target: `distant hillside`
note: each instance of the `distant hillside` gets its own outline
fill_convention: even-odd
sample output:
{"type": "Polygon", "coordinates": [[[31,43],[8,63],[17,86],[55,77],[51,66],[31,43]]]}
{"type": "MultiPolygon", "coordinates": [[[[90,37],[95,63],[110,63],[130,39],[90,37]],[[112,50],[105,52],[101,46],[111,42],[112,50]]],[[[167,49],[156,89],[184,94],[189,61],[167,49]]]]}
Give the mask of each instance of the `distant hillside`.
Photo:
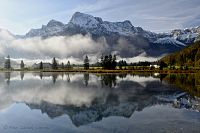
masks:
{"type": "Polygon", "coordinates": [[[163,61],[169,65],[186,66],[198,66],[199,68],[200,64],[200,41],[198,41],[193,44],[189,46],[178,52],[176,52],[165,57],[161,59],[163,61]]]}

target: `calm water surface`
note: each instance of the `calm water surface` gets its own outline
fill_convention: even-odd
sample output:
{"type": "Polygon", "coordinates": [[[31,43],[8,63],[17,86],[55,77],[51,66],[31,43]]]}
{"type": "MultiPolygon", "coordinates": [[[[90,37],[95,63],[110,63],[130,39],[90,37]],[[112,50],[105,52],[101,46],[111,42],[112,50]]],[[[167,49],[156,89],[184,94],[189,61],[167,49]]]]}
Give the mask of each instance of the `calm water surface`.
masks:
{"type": "Polygon", "coordinates": [[[176,74],[166,75],[152,74],[146,75],[142,74],[138,75],[120,74],[79,74],[57,73],[39,73],[8,72],[4,73],[0,73],[0,133],[80,133],[131,133],[135,132],[141,133],[158,132],[169,133],[173,132],[182,133],[200,133],[200,87],[199,74],[184,74],[174,75],[176,74]]]}

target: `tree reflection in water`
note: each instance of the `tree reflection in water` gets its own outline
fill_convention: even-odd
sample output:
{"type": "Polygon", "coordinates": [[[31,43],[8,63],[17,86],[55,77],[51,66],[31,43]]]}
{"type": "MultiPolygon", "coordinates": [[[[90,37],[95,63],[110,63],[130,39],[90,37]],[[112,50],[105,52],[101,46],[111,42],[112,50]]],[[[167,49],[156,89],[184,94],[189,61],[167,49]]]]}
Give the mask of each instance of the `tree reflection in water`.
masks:
{"type": "Polygon", "coordinates": [[[57,73],[52,73],[52,80],[55,85],[58,75],[57,73]]]}
{"type": "Polygon", "coordinates": [[[200,73],[197,73],[193,74],[169,74],[162,79],[166,81],[171,84],[172,84],[185,91],[186,91],[191,94],[191,95],[200,97],[200,80],[199,76],[200,78],[200,73]]]}
{"type": "Polygon", "coordinates": [[[24,78],[24,71],[21,71],[20,74],[21,80],[25,79],[24,78]]]}
{"type": "Polygon", "coordinates": [[[85,86],[88,86],[89,77],[89,73],[82,74],[84,75],[84,80],[85,86]]]}
{"type": "Polygon", "coordinates": [[[69,84],[70,80],[70,77],[68,72],[67,77],[67,81],[69,84]]]}
{"type": "Polygon", "coordinates": [[[10,83],[11,72],[5,72],[4,76],[8,86],[10,83]]]}
{"type": "Polygon", "coordinates": [[[42,80],[43,76],[43,73],[41,71],[39,74],[40,79],[42,80]]]}
{"type": "Polygon", "coordinates": [[[118,75],[114,74],[105,74],[101,75],[101,81],[102,87],[107,86],[109,86],[111,88],[115,86],[116,86],[116,76],[118,75]]]}

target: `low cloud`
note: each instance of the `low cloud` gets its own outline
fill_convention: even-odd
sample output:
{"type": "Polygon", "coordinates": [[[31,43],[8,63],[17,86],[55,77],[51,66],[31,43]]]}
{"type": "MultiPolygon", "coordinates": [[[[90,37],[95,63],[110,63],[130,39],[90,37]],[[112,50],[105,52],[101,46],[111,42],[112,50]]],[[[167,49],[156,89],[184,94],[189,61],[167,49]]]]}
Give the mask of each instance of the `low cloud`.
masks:
{"type": "Polygon", "coordinates": [[[97,41],[93,41],[89,35],[84,36],[79,34],[78,35],[70,36],[65,36],[53,37],[45,39],[43,39],[39,37],[24,39],[18,39],[13,41],[11,45],[11,47],[17,50],[17,52],[21,51],[25,53],[23,54],[29,54],[41,57],[52,57],[54,56],[60,58],[64,58],[72,56],[74,57],[78,57],[82,56],[86,54],[92,54],[96,53],[103,52],[107,46],[106,41],[103,39],[97,41]]]}
{"type": "Polygon", "coordinates": [[[8,43],[9,45],[11,41],[15,39],[13,35],[9,32],[7,30],[1,29],[0,30],[0,55],[3,55],[5,53],[5,49],[8,47],[8,43]]]}
{"type": "Polygon", "coordinates": [[[135,35],[133,36],[132,37],[128,39],[124,38],[119,38],[119,39],[116,45],[113,49],[115,50],[113,51],[117,51],[120,56],[125,57],[131,57],[136,56],[144,52],[144,48],[145,50],[148,46],[149,48],[149,44],[144,38],[140,36],[135,35]]]}
{"type": "Polygon", "coordinates": [[[45,62],[51,62],[52,57],[56,57],[59,61],[60,62],[65,62],[65,64],[68,60],[73,63],[77,64],[82,63],[83,58],[86,54],[90,57],[92,62],[95,62],[97,56],[101,55],[108,47],[108,46],[105,39],[101,38],[95,41],[89,36],[91,35],[80,35],[80,34],[72,36],[57,36],[44,39],[40,37],[21,39],[19,39],[9,38],[9,36],[5,34],[4,36],[0,34],[1,39],[1,43],[0,48],[1,56],[5,56],[10,55],[14,61],[19,62],[22,60],[26,61],[28,64],[32,64],[34,62],[40,62],[41,60],[45,62]]]}
{"type": "Polygon", "coordinates": [[[131,63],[134,62],[132,63],[142,61],[147,61],[152,62],[157,61],[163,57],[165,55],[162,55],[158,57],[151,57],[147,56],[145,52],[144,52],[139,55],[135,57],[125,58],[123,58],[119,57],[119,60],[126,60],[127,63],[131,63]]]}
{"type": "MultiPolygon", "coordinates": [[[[16,39],[13,35],[6,31],[0,31],[0,44],[1,42],[0,48],[1,56],[5,57],[9,54],[11,56],[11,60],[19,64],[21,60],[24,60],[25,64],[29,66],[35,63],[39,63],[40,61],[47,62],[51,62],[53,57],[56,57],[59,63],[64,62],[62,63],[67,63],[68,59],[72,64],[82,64],[84,58],[86,54],[88,55],[91,63],[96,63],[100,58],[101,54],[110,54],[110,53],[118,55],[118,59],[123,59],[128,62],[149,61],[155,61],[161,57],[155,58],[147,57],[144,51],[148,46],[148,44],[143,38],[135,36],[131,38],[128,40],[125,38],[121,38],[117,41],[116,45],[110,46],[107,43],[106,39],[102,37],[94,41],[90,35],[83,35],[79,34],[71,36],[56,36],[44,39],[40,37],[28,38],[23,39],[21,38],[16,39]],[[130,44],[130,39],[131,39],[131,42],[135,42],[130,44]]],[[[3,62],[5,61],[0,61],[3,62]]]]}

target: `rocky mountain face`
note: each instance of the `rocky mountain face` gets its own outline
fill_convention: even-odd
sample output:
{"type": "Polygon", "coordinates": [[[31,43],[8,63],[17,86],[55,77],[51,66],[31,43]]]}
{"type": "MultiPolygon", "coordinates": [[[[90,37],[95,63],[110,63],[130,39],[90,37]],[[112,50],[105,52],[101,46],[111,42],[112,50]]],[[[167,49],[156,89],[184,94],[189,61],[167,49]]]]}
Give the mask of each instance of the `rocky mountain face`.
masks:
{"type": "Polygon", "coordinates": [[[25,37],[30,37],[28,38],[39,36],[43,37],[46,36],[53,36],[58,35],[62,32],[64,31],[65,26],[66,25],[61,22],[55,20],[51,20],[47,25],[43,25],[41,29],[32,29],[27,33],[25,37]]]}
{"type": "Polygon", "coordinates": [[[20,36],[15,36],[21,38],[28,38],[39,37],[46,38],[54,36],[70,36],[80,34],[84,35],[89,34],[94,40],[98,40],[102,39],[106,40],[109,47],[107,52],[117,51],[123,57],[133,57],[139,55],[143,53],[147,56],[158,56],[174,52],[180,50],[190,44],[200,39],[200,26],[195,28],[185,29],[184,30],[178,29],[174,30],[169,33],[156,33],[142,29],[141,27],[134,27],[130,21],[126,20],[122,22],[110,22],[102,20],[100,17],[96,17],[83,13],[77,12],[73,14],[71,20],[67,24],[54,20],[49,21],[48,25],[44,25],[39,29],[31,29],[26,35],[20,36]]]}
{"type": "Polygon", "coordinates": [[[78,12],[76,12],[72,17],[68,24],[64,24],[55,20],[51,20],[47,25],[43,25],[41,29],[32,29],[23,37],[27,38],[34,37],[44,37],[44,38],[52,36],[61,36],[81,34],[85,35],[86,34],[90,34],[93,39],[105,38],[110,47],[110,51],[118,51],[118,49],[121,49],[119,54],[123,56],[135,56],[144,52],[148,55],[153,56],[157,56],[168,53],[171,53],[181,49],[197,40],[200,32],[200,27],[193,28],[189,29],[183,29],[185,30],[178,29],[174,30],[169,33],[161,33],[159,34],[145,30],[140,27],[134,27],[130,21],[126,20],[122,22],[113,22],[103,21],[101,18],[78,12]],[[121,42],[121,39],[125,46],[121,48],[117,46],[121,42]],[[127,45],[128,49],[123,48],[127,45]]]}

